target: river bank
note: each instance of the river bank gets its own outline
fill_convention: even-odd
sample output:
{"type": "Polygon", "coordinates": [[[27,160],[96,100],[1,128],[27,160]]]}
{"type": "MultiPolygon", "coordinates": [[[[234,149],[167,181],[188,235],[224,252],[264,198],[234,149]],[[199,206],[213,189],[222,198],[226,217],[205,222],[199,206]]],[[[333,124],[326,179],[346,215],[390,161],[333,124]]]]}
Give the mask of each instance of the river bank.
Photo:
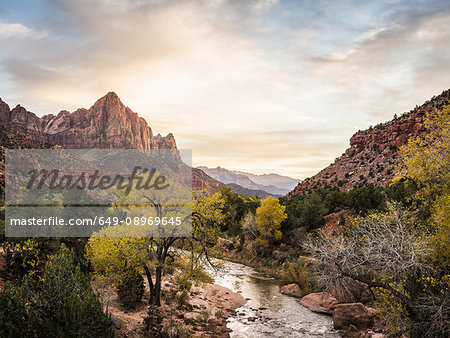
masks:
{"type": "MultiPolygon", "coordinates": [[[[162,306],[157,310],[163,319],[162,325],[165,329],[182,336],[248,337],[307,337],[311,336],[332,337],[339,337],[339,333],[333,329],[333,325],[331,316],[314,313],[299,304],[298,299],[281,294],[279,284],[275,279],[260,273],[251,267],[241,264],[216,259],[220,263],[221,269],[207,268],[214,281],[213,284],[204,283],[192,286],[184,305],[180,306],[175,299],[171,300],[165,297],[162,306]]],[[[113,288],[98,289],[104,308],[111,314],[116,330],[116,337],[142,337],[144,333],[144,327],[143,322],[148,310],[148,298],[137,309],[130,311],[125,311],[121,309],[117,299],[117,294],[113,288]]],[[[164,280],[163,289],[167,295],[172,285],[169,280],[164,280]]]]}
{"type": "MultiPolygon", "coordinates": [[[[227,319],[236,315],[236,309],[243,306],[247,301],[241,295],[222,285],[203,283],[192,287],[182,306],[174,299],[164,298],[162,304],[158,309],[158,313],[163,319],[161,325],[166,332],[171,332],[177,336],[186,337],[193,335],[203,336],[228,337],[231,329],[227,327],[227,319]]],[[[116,331],[116,337],[145,337],[144,326],[144,320],[148,315],[148,301],[147,297],[135,310],[123,310],[118,301],[117,293],[113,287],[106,288],[95,288],[99,293],[104,309],[111,315],[116,331]]],[[[163,288],[168,294],[171,286],[171,282],[165,281],[163,288]]],[[[148,286],[146,285],[146,293],[148,294],[148,286]]]]}

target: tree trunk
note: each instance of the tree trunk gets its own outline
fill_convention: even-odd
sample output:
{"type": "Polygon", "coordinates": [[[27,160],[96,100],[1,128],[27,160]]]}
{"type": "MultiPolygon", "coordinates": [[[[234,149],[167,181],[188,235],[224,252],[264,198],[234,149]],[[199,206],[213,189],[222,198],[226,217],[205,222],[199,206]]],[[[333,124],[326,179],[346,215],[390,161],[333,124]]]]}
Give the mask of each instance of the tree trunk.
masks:
{"type": "Polygon", "coordinates": [[[144,268],[147,279],[149,285],[150,293],[150,304],[152,304],[154,299],[155,290],[152,279],[150,270],[149,269],[145,264],[144,267],[144,268]]]}
{"type": "Polygon", "coordinates": [[[156,269],[155,288],[155,304],[158,306],[162,305],[161,304],[160,297],[161,299],[161,288],[162,270],[162,265],[159,264],[157,268],[156,269]]]}

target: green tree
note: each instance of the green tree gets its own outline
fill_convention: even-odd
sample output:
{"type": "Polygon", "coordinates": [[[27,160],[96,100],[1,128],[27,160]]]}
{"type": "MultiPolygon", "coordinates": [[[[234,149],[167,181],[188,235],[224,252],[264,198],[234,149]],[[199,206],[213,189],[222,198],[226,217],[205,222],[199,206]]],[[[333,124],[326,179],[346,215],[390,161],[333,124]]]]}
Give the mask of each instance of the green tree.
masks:
{"type": "Polygon", "coordinates": [[[76,265],[74,253],[62,244],[60,253],[50,259],[46,266],[43,278],[37,281],[28,276],[24,280],[22,287],[24,295],[29,303],[29,309],[30,321],[34,330],[38,333],[38,337],[81,337],[85,336],[108,337],[114,336],[111,318],[104,312],[101,304],[91,287],[89,277],[81,272],[79,265],[76,265]]]}
{"type": "Polygon", "coordinates": [[[347,207],[348,203],[347,193],[343,191],[337,190],[333,190],[327,192],[324,198],[324,202],[325,206],[328,210],[327,209],[327,214],[339,211],[347,207]]]}
{"type": "Polygon", "coordinates": [[[74,253],[62,244],[59,254],[50,258],[45,267],[44,274],[37,281],[34,275],[29,274],[24,277],[21,289],[8,284],[0,292],[0,336],[6,337],[114,337],[111,318],[104,312],[101,304],[91,287],[89,277],[81,272],[79,265],[76,265],[74,253]]]}
{"type": "Polygon", "coordinates": [[[254,196],[248,196],[241,194],[236,193],[229,187],[224,187],[219,189],[224,199],[223,211],[225,218],[222,226],[222,230],[227,232],[233,235],[239,234],[242,230],[240,224],[245,215],[249,213],[254,213],[259,206],[260,202],[258,198],[254,196]]]}
{"type": "Polygon", "coordinates": [[[360,188],[354,189],[349,193],[349,200],[350,206],[354,212],[360,212],[364,214],[371,210],[376,210],[382,207],[384,200],[384,196],[382,188],[376,186],[372,184],[368,184],[360,188]]]}
{"type": "Polygon", "coordinates": [[[7,282],[2,290],[0,290],[0,337],[31,337],[32,333],[29,326],[29,319],[28,312],[26,308],[26,304],[21,294],[21,291],[8,282],[7,282]]]}

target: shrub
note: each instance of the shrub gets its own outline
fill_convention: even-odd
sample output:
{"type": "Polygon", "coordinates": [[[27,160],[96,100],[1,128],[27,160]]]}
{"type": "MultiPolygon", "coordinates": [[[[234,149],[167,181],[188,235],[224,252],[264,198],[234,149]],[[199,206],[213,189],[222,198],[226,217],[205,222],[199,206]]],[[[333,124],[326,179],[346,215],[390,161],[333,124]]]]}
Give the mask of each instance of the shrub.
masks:
{"type": "Polygon", "coordinates": [[[388,292],[381,288],[374,288],[375,294],[379,304],[378,305],[379,316],[383,322],[384,326],[391,335],[394,335],[399,332],[403,332],[407,326],[407,312],[403,304],[399,300],[394,297],[388,292]]]}
{"type": "Polygon", "coordinates": [[[185,288],[180,294],[178,298],[178,305],[180,308],[185,305],[186,305],[189,297],[188,291],[185,288]]]}
{"type": "Polygon", "coordinates": [[[168,335],[163,334],[163,325],[162,327],[163,318],[160,314],[160,310],[159,309],[156,305],[152,304],[150,304],[148,312],[147,317],[144,318],[144,329],[147,334],[148,337],[156,337],[160,338],[161,337],[165,337],[168,335]]]}
{"type": "Polygon", "coordinates": [[[332,213],[340,210],[346,207],[348,203],[347,200],[347,194],[344,192],[337,190],[335,190],[330,192],[325,196],[324,201],[325,206],[328,210],[327,209],[327,213],[332,213]]]}
{"type": "Polygon", "coordinates": [[[187,327],[180,323],[176,321],[171,319],[168,324],[165,325],[163,329],[162,335],[163,337],[180,338],[187,338],[192,336],[190,331],[187,327]]]}
{"type": "Polygon", "coordinates": [[[137,270],[133,269],[129,269],[124,275],[123,280],[117,284],[117,291],[119,299],[121,306],[125,309],[134,309],[142,300],[143,295],[145,290],[143,277],[137,270]]]}
{"type": "Polygon", "coordinates": [[[199,314],[197,318],[201,323],[205,324],[207,323],[209,318],[210,318],[210,311],[208,310],[202,310],[199,314]]]}
{"type": "Polygon", "coordinates": [[[186,278],[182,279],[181,279],[178,284],[179,290],[183,291],[184,290],[188,291],[190,290],[192,286],[192,282],[190,281],[186,278]]]}
{"type": "Polygon", "coordinates": [[[299,296],[303,296],[312,292],[313,288],[312,282],[308,268],[305,266],[304,262],[300,261],[301,262],[294,262],[283,265],[283,270],[281,276],[284,283],[295,283],[299,286],[300,290],[299,296]]]}
{"type": "Polygon", "coordinates": [[[418,189],[417,184],[413,181],[409,179],[403,178],[394,178],[392,184],[387,188],[386,193],[388,199],[396,201],[401,203],[406,206],[411,206],[413,201],[413,197],[416,193],[418,189]]]}
{"type": "Polygon", "coordinates": [[[353,189],[349,194],[350,205],[353,210],[357,212],[361,211],[361,212],[365,213],[370,210],[375,210],[380,208],[384,202],[384,196],[382,192],[382,189],[371,184],[367,184],[362,187],[357,189],[353,189]]]}
{"type": "Polygon", "coordinates": [[[32,336],[31,332],[28,326],[29,320],[27,311],[24,300],[19,289],[7,282],[5,285],[3,290],[0,290],[0,337],[21,337],[32,336]]]}
{"type": "Polygon", "coordinates": [[[436,269],[428,260],[433,249],[428,235],[411,214],[396,203],[387,205],[388,211],[384,213],[373,213],[365,217],[357,217],[342,235],[330,236],[321,232],[306,245],[309,250],[318,261],[317,270],[322,282],[328,285],[337,279],[346,276],[367,284],[370,288],[375,289],[380,300],[381,314],[390,330],[399,336],[404,332],[404,328],[409,329],[412,337],[445,337],[450,335],[450,308],[449,301],[450,297],[448,277],[434,276],[436,269]]]}
{"type": "Polygon", "coordinates": [[[46,265],[44,276],[36,282],[29,274],[24,278],[23,287],[23,293],[29,305],[30,324],[39,337],[49,337],[53,336],[60,337],[90,336],[101,337],[112,337],[114,333],[110,316],[104,313],[100,302],[91,288],[89,279],[74,262],[74,253],[62,244],[60,254],[51,258],[46,265]]]}
{"type": "Polygon", "coordinates": [[[38,247],[38,243],[32,239],[28,239],[17,243],[5,243],[4,245],[6,256],[6,267],[7,271],[15,277],[21,278],[28,273],[32,275],[37,273],[40,261],[39,257],[40,255],[40,251],[38,247]]]}

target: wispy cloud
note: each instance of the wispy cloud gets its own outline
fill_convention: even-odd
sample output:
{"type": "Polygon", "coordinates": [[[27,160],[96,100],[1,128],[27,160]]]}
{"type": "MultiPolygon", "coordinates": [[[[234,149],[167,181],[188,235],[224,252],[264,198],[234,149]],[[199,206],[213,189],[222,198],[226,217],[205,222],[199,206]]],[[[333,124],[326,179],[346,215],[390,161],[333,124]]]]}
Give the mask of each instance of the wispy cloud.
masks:
{"type": "Polygon", "coordinates": [[[20,23],[9,23],[0,21],[0,40],[4,39],[19,38],[28,38],[37,39],[44,38],[48,36],[48,31],[38,31],[31,29],[20,23]]]}

